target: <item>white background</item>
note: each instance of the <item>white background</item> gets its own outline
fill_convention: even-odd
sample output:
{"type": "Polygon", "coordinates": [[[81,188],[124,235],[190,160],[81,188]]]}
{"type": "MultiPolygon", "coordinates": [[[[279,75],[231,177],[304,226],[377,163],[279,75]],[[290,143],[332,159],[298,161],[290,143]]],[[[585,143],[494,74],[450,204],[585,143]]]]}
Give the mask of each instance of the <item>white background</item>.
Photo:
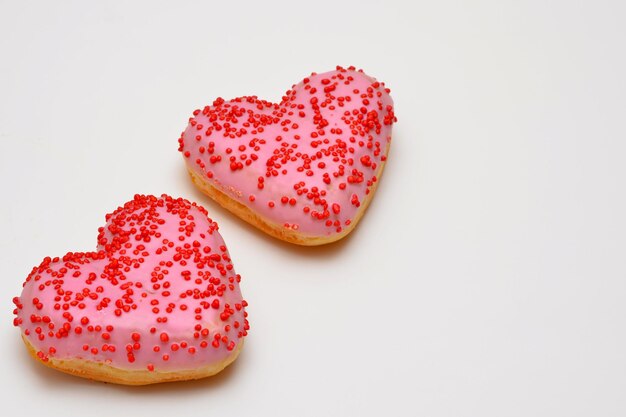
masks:
{"type": "Polygon", "coordinates": [[[179,2],[1,2],[0,7],[0,254],[1,298],[0,389],[3,413],[15,415],[278,416],[626,416],[626,24],[626,4],[620,1],[454,2],[333,1],[179,2]],[[45,256],[92,249],[105,215],[137,193],[169,193],[206,205],[228,243],[249,305],[251,332],[239,361],[219,376],[203,381],[137,388],[101,384],[57,373],[31,361],[21,343],[18,330],[12,327],[11,302],[31,268],[45,256]],[[373,205],[351,236],[338,244],[317,248],[301,248],[273,240],[233,217],[197,191],[187,177],[176,141],[192,111],[216,98],[255,94],[272,101],[310,72],[331,70],[336,64],[360,67],[391,87],[398,118],[388,164],[373,205]]]}

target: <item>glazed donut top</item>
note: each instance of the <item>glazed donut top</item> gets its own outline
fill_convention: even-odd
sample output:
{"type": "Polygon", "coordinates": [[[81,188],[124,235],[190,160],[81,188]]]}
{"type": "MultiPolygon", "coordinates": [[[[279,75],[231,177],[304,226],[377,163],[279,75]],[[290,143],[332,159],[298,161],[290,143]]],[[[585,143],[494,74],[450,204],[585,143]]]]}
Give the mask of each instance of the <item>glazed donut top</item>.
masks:
{"type": "Polygon", "coordinates": [[[99,229],[97,252],[71,252],[60,258],[47,258],[27,276],[21,296],[13,299],[16,306],[14,325],[21,327],[23,335],[37,350],[38,357],[45,361],[51,358],[76,358],[105,363],[118,368],[168,371],[193,369],[224,360],[247,333],[249,327],[239,286],[240,276],[235,273],[229,254],[216,225],[208,216],[205,209],[183,199],[136,195],[134,199],[106,216],[106,225],[99,229]]]}
{"type": "Polygon", "coordinates": [[[389,91],[382,83],[352,67],[346,68],[338,67],[333,71],[311,75],[287,91],[278,105],[250,96],[241,97],[226,101],[219,98],[210,106],[194,111],[187,127],[179,139],[179,149],[183,154],[189,168],[234,199],[277,225],[311,236],[328,236],[338,233],[351,224],[374,183],[386,158],[393,124],[396,120],[389,91]]]}

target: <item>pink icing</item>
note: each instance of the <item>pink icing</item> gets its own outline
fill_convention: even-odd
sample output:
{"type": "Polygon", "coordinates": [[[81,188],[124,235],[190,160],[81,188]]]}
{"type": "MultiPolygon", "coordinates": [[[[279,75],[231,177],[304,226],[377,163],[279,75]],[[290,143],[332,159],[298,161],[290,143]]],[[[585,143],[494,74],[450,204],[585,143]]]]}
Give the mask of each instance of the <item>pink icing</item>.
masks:
{"type": "Polygon", "coordinates": [[[248,323],[239,286],[240,276],[235,273],[227,249],[215,223],[207,217],[207,212],[201,207],[182,199],[139,195],[106,217],[107,223],[99,231],[97,252],[69,253],[61,258],[46,258],[26,279],[21,296],[13,298],[16,305],[14,323],[38,351],[38,356],[44,361],[50,358],[76,358],[105,363],[117,368],[167,371],[192,369],[223,361],[247,334],[248,323]]]}
{"type": "Polygon", "coordinates": [[[254,96],[237,98],[227,102],[219,98],[211,105],[195,111],[179,141],[188,168],[229,196],[274,223],[310,236],[325,237],[339,233],[350,225],[364,207],[362,203],[377,180],[387,153],[394,121],[393,102],[384,84],[351,67],[347,69],[339,67],[334,71],[311,75],[287,91],[279,104],[268,103],[254,96]]]}

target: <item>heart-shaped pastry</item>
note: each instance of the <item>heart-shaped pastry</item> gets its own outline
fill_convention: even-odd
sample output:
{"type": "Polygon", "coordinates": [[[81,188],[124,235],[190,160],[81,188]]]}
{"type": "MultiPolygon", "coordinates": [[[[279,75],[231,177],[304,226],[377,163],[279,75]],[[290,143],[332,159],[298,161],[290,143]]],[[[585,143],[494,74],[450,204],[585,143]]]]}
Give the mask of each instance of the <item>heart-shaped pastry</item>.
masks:
{"type": "Polygon", "coordinates": [[[205,209],[184,199],[139,195],[106,217],[106,225],[99,229],[97,252],[71,252],[62,257],[47,258],[31,271],[25,282],[21,296],[13,299],[16,306],[14,324],[21,328],[23,340],[34,358],[53,368],[90,379],[132,385],[202,378],[219,372],[237,357],[249,327],[239,286],[240,276],[235,273],[230,257],[216,223],[209,219],[205,209]]]}
{"type": "Polygon", "coordinates": [[[250,95],[226,101],[219,98],[210,106],[194,111],[187,127],[179,139],[179,149],[183,154],[193,182],[205,193],[236,215],[279,239],[302,245],[318,245],[335,241],[347,235],[357,224],[373,196],[384,167],[391,139],[392,126],[395,121],[393,102],[385,85],[351,66],[346,69],[339,67],[333,71],[311,75],[285,93],[280,104],[271,103],[250,95]]]}

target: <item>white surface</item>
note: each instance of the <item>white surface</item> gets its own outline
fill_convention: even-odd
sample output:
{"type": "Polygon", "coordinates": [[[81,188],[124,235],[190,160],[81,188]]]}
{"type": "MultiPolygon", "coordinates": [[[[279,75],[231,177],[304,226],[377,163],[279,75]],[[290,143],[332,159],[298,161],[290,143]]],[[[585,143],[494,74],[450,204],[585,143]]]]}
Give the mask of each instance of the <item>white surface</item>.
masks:
{"type": "Polygon", "coordinates": [[[125,4],[4,1],[0,5],[0,204],[1,356],[0,388],[3,412],[15,415],[188,415],[323,416],[327,415],[506,416],[626,416],[626,194],[625,2],[538,1],[534,2],[337,2],[211,2],[174,6],[152,1],[125,4]],[[130,388],[91,382],[52,372],[29,359],[11,322],[11,297],[19,294],[24,277],[44,256],[95,248],[96,232],[107,213],[136,193],[167,193],[203,203],[220,224],[250,305],[251,333],[239,361],[220,376],[201,382],[130,388]],[[332,69],[337,64],[359,66],[391,87],[398,117],[389,161],[374,203],[352,236],[339,244],[320,248],[300,248],[278,242],[243,224],[196,191],[186,176],[176,141],[192,111],[216,98],[253,94],[273,100],[310,72],[332,69]]]}

